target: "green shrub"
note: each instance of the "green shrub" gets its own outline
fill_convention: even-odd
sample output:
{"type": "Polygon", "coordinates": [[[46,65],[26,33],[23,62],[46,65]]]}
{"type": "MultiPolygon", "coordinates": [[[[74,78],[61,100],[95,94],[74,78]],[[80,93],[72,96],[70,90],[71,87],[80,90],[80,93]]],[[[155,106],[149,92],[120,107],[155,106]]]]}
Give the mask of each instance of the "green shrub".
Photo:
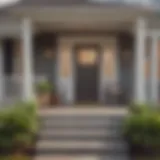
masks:
{"type": "Polygon", "coordinates": [[[0,160],[29,160],[34,159],[28,156],[20,155],[11,155],[9,156],[4,156],[2,157],[1,155],[0,160]]]}
{"type": "Polygon", "coordinates": [[[0,147],[13,147],[14,144],[15,146],[16,140],[18,143],[22,143],[25,145],[31,143],[33,135],[36,134],[38,125],[37,123],[36,106],[34,103],[19,102],[14,105],[10,107],[7,109],[2,110],[0,113],[0,147]]]}
{"type": "Polygon", "coordinates": [[[129,108],[130,113],[137,114],[141,113],[148,112],[151,110],[153,110],[153,106],[148,104],[138,104],[134,103],[130,105],[129,108]]]}
{"type": "Polygon", "coordinates": [[[19,102],[15,105],[14,110],[14,112],[17,112],[14,114],[18,114],[18,116],[24,116],[24,118],[21,118],[25,121],[26,119],[28,126],[26,124],[27,129],[29,129],[31,133],[35,133],[37,130],[38,125],[37,122],[37,107],[36,103],[32,102],[19,102]]]}
{"type": "Polygon", "coordinates": [[[47,81],[42,81],[44,82],[38,82],[40,83],[36,84],[35,90],[37,94],[42,94],[50,92],[53,90],[53,86],[47,81]]]}
{"type": "Polygon", "coordinates": [[[160,114],[155,109],[151,109],[154,107],[152,106],[147,107],[146,105],[141,105],[143,106],[138,106],[138,108],[130,113],[128,117],[126,118],[124,126],[124,134],[127,139],[131,144],[140,146],[145,148],[146,147],[150,147],[155,148],[160,147],[160,114]]]}

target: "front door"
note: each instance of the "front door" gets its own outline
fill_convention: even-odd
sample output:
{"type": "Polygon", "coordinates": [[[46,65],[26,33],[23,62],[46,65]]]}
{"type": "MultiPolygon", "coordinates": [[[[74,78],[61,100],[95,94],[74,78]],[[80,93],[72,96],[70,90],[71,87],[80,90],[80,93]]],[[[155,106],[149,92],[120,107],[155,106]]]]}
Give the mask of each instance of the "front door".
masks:
{"type": "Polygon", "coordinates": [[[99,73],[100,51],[100,47],[97,45],[79,45],[75,47],[75,56],[76,68],[75,72],[76,76],[76,101],[79,103],[96,103],[98,100],[98,91],[99,77],[99,73]]]}

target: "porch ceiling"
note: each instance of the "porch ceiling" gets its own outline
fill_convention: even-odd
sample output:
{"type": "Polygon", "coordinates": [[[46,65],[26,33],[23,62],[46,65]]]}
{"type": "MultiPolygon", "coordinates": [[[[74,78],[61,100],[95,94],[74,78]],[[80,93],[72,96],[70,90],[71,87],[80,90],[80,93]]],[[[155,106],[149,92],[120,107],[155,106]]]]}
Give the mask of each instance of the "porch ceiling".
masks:
{"type": "Polygon", "coordinates": [[[146,16],[147,15],[153,12],[150,10],[146,9],[146,10],[138,8],[130,7],[132,8],[128,7],[124,6],[124,7],[117,6],[103,7],[75,7],[71,6],[73,7],[54,7],[56,8],[50,7],[38,8],[22,9],[10,10],[11,13],[13,13],[18,16],[21,17],[27,16],[28,17],[32,17],[33,20],[40,22],[57,22],[65,21],[69,22],[76,21],[82,21],[80,20],[87,21],[130,21],[134,20],[137,16],[144,15],[146,16]]]}
{"type": "Polygon", "coordinates": [[[148,24],[148,28],[155,28],[160,29],[160,21],[159,14],[157,14],[151,10],[144,10],[136,8],[119,7],[113,6],[115,7],[89,7],[91,8],[85,7],[69,7],[43,8],[39,9],[33,8],[27,9],[9,10],[8,15],[9,19],[1,15],[0,21],[1,25],[0,30],[0,36],[1,34],[5,35],[13,31],[14,34],[19,34],[20,30],[21,20],[25,17],[30,17],[34,24],[35,32],[48,30],[53,31],[120,31],[133,31],[136,19],[140,16],[146,17],[147,20],[149,20],[148,24]],[[11,14],[12,16],[14,18],[11,18],[11,14]]]}
{"type": "Polygon", "coordinates": [[[70,32],[77,31],[90,31],[88,32],[95,31],[132,31],[133,27],[132,23],[121,22],[113,21],[76,21],[68,22],[64,21],[60,21],[58,22],[51,22],[53,23],[45,22],[41,23],[41,22],[36,23],[35,26],[37,32],[44,31],[57,31],[61,32],[66,31],[72,31],[70,32]]]}
{"type": "Polygon", "coordinates": [[[153,28],[160,29],[160,18],[159,13],[151,13],[142,11],[130,10],[127,9],[123,10],[119,8],[115,9],[110,8],[112,9],[98,10],[99,9],[92,10],[88,10],[84,8],[82,11],[82,9],[74,10],[76,9],[68,10],[64,10],[62,13],[60,10],[56,10],[52,11],[48,10],[47,12],[41,12],[38,14],[30,13],[32,18],[35,23],[35,26],[37,31],[46,30],[63,31],[70,30],[75,31],[79,30],[100,31],[113,31],[118,30],[122,31],[124,30],[133,32],[136,19],[140,16],[144,16],[146,19],[148,23],[147,22],[147,27],[148,29],[153,28]]]}
{"type": "Polygon", "coordinates": [[[52,10],[49,9],[47,11],[45,8],[41,11],[37,11],[36,15],[34,11],[28,12],[32,18],[35,22],[37,30],[54,30],[58,31],[67,30],[96,30],[100,31],[111,30],[128,30],[126,29],[132,30],[132,25],[135,20],[139,15],[144,14],[142,11],[136,10],[130,10],[126,8],[125,9],[116,7],[112,8],[113,7],[109,8],[79,8],[62,9],[61,8],[52,10]]]}
{"type": "Polygon", "coordinates": [[[34,21],[36,26],[36,30],[61,30],[99,30],[128,30],[126,29],[132,30],[133,23],[134,23],[137,17],[141,15],[147,17],[151,14],[153,14],[152,10],[148,10],[137,8],[115,6],[105,7],[77,7],[73,6],[75,7],[57,7],[53,8],[53,7],[36,8],[12,10],[12,14],[13,13],[20,18],[25,17],[30,17],[34,21]]]}

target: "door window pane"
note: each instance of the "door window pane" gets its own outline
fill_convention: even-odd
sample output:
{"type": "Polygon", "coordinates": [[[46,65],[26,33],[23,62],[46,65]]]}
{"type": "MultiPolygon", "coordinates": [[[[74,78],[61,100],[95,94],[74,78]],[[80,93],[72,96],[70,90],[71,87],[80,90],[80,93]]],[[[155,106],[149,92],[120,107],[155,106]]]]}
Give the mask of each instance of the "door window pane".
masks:
{"type": "Polygon", "coordinates": [[[78,63],[82,65],[92,65],[96,64],[97,58],[97,53],[95,49],[89,48],[91,49],[83,49],[79,50],[78,55],[78,63]]]}

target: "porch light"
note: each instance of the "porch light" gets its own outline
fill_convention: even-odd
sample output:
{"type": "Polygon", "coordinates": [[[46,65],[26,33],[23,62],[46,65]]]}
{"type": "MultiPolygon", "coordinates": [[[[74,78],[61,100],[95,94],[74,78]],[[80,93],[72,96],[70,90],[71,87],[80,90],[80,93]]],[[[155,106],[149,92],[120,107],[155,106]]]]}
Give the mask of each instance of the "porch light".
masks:
{"type": "Polygon", "coordinates": [[[9,5],[12,5],[22,0],[0,0],[0,8],[5,7],[9,5]]]}

